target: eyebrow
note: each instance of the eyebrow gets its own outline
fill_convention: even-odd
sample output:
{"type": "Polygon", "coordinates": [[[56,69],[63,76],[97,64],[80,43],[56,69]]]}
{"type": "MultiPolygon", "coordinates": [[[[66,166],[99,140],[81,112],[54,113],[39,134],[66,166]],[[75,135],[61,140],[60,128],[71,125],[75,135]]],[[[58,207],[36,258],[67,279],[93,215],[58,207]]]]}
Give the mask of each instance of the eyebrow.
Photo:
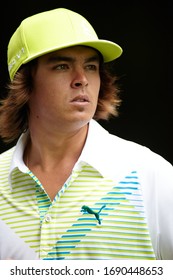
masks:
{"type": "MultiPolygon", "coordinates": [[[[71,62],[75,62],[76,60],[77,59],[71,56],[61,55],[55,55],[57,54],[50,56],[48,59],[48,64],[54,63],[62,61],[71,62]]],[[[92,62],[97,61],[95,62],[99,62],[100,60],[99,56],[97,54],[92,56],[91,56],[85,59],[85,63],[92,62]]]]}

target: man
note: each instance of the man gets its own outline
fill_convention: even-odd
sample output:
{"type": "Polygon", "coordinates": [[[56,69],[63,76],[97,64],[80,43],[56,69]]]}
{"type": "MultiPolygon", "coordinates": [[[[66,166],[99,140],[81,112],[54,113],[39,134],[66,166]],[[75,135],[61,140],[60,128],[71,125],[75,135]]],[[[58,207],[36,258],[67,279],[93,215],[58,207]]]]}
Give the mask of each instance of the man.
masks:
{"type": "Polygon", "coordinates": [[[2,103],[0,110],[0,136],[7,142],[19,139],[16,146],[3,153],[0,159],[0,207],[1,219],[22,239],[33,249],[39,258],[44,260],[81,259],[173,259],[173,170],[172,165],[160,156],[154,153],[147,148],[110,134],[99,125],[96,120],[107,119],[112,115],[117,115],[117,111],[120,104],[119,93],[115,78],[111,76],[105,64],[119,57],[122,52],[121,47],[112,42],[99,39],[91,25],[80,15],[75,12],[62,8],[41,13],[25,19],[13,35],[8,45],[8,55],[9,73],[11,81],[7,98],[2,103]]]}

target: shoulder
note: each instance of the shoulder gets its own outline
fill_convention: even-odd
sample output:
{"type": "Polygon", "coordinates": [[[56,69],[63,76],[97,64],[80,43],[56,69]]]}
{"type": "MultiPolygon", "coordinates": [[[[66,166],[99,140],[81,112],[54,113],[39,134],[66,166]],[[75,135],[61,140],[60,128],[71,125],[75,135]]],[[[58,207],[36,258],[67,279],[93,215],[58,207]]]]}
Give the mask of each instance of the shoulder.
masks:
{"type": "Polygon", "coordinates": [[[0,172],[1,174],[5,172],[5,170],[9,170],[12,160],[13,155],[15,148],[16,147],[13,147],[9,149],[0,154],[0,172]]]}
{"type": "Polygon", "coordinates": [[[13,153],[15,149],[15,146],[13,146],[13,147],[7,150],[0,154],[0,162],[12,157],[13,153]]]}
{"type": "Polygon", "coordinates": [[[140,171],[145,173],[146,172],[153,173],[156,171],[160,172],[162,169],[162,174],[165,172],[173,173],[173,167],[171,163],[170,163],[164,158],[160,155],[156,153],[149,148],[133,141],[128,140],[115,135],[110,133],[98,123],[95,122],[94,125],[95,131],[95,135],[92,139],[92,143],[94,147],[96,155],[103,160],[108,163],[110,169],[110,165],[119,169],[124,170],[129,170],[132,168],[140,171]]]}

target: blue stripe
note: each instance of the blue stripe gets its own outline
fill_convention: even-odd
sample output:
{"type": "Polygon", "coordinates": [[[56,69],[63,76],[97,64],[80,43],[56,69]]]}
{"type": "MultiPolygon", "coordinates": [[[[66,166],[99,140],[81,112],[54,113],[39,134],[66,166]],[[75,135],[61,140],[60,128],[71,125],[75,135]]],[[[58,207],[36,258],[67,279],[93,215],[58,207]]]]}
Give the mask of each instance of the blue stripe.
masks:
{"type": "Polygon", "coordinates": [[[126,179],[138,179],[138,177],[136,176],[125,176],[126,179]]]}
{"type": "Polygon", "coordinates": [[[58,253],[59,254],[64,254],[65,255],[70,254],[70,250],[69,252],[65,252],[61,251],[63,252],[60,251],[58,252],[49,252],[48,255],[54,255],[58,253]]]}
{"type": "Polygon", "coordinates": [[[139,182],[133,181],[120,181],[119,184],[139,184],[139,182]]]}
{"type": "Polygon", "coordinates": [[[76,243],[81,241],[79,240],[61,240],[63,241],[60,240],[56,242],[58,243],[56,244],[60,244],[63,243],[61,244],[66,243],[76,243]]]}
{"type": "MultiPolygon", "coordinates": [[[[85,226],[92,226],[97,224],[95,223],[85,223],[83,224],[73,224],[73,226],[78,226],[76,227],[85,226]]],[[[67,231],[79,231],[79,229],[75,230],[77,229],[71,229],[67,231]]],[[[82,230],[88,231],[92,230],[87,228],[85,229],[80,229],[82,230]]],[[[86,218],[82,219],[82,218],[79,220],[92,220],[90,219],[84,219],[86,218]]],[[[95,220],[94,217],[93,219],[95,220]]]]}
{"type": "Polygon", "coordinates": [[[64,260],[66,258],[64,257],[58,257],[54,258],[45,258],[42,260],[64,260]]]}
{"type": "MultiPolygon", "coordinates": [[[[58,247],[60,246],[55,246],[54,249],[68,249],[66,248],[72,249],[76,247],[77,246],[64,246],[58,247]]],[[[53,253],[52,252],[52,254],[53,254],[53,253]]]]}
{"type": "MultiPolygon", "coordinates": [[[[76,237],[84,237],[86,235],[84,234],[78,234],[74,235],[63,235],[62,238],[68,238],[71,237],[69,238],[76,237]]],[[[70,230],[67,230],[68,233],[70,230]]]]}

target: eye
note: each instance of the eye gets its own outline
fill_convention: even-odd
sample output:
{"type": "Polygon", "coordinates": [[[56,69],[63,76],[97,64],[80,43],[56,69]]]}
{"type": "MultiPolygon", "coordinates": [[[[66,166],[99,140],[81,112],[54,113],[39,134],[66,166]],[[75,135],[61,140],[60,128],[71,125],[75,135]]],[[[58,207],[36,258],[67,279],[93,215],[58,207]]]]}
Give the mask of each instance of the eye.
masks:
{"type": "Polygon", "coordinates": [[[86,66],[87,69],[93,71],[97,71],[98,69],[98,65],[92,64],[90,64],[86,66]]]}
{"type": "Polygon", "coordinates": [[[69,69],[69,68],[67,64],[58,64],[60,65],[56,65],[54,68],[54,69],[59,70],[64,70],[69,69]]]}

